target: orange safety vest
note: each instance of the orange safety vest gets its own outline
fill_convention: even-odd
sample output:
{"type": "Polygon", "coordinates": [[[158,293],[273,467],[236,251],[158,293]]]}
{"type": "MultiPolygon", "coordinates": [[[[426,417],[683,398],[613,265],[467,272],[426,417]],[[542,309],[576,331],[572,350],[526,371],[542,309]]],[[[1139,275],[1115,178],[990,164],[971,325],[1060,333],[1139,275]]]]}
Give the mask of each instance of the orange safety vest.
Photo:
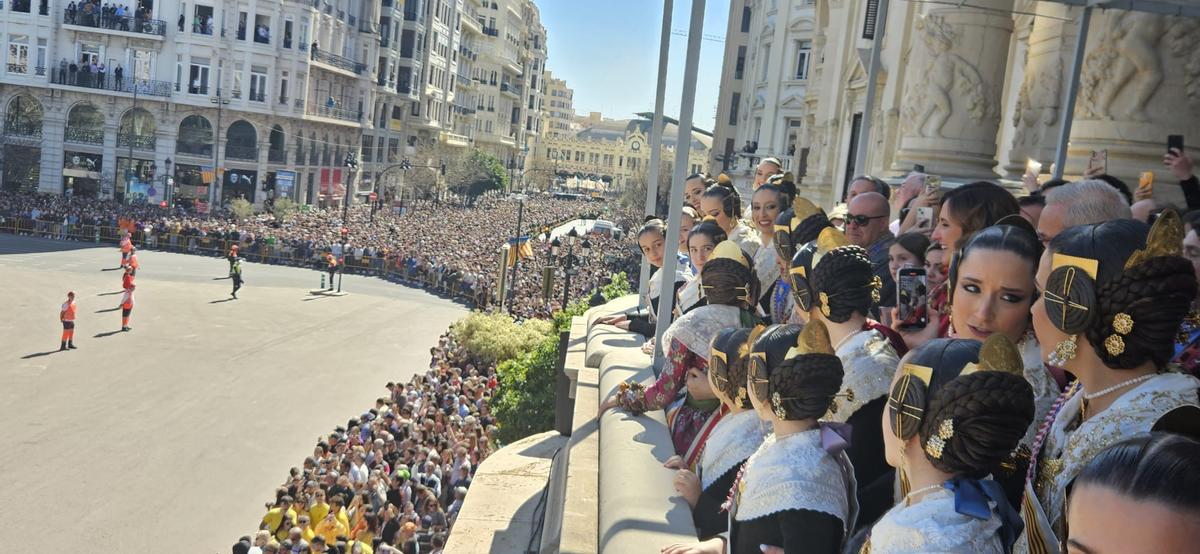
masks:
{"type": "Polygon", "coordinates": [[[76,315],[76,303],[73,301],[66,301],[62,306],[60,317],[63,322],[74,322],[76,315]]]}
{"type": "Polygon", "coordinates": [[[126,289],[122,299],[121,307],[124,309],[132,309],[134,304],[133,295],[133,289],[126,289]]]}

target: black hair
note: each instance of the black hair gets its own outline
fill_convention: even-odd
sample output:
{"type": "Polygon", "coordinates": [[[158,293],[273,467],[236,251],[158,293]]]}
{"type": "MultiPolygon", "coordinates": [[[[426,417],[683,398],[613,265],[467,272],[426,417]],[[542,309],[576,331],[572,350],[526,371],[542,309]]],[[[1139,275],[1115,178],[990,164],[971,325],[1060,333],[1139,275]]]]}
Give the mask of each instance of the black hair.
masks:
{"type": "Polygon", "coordinates": [[[776,192],[780,197],[781,208],[789,207],[797,194],[796,186],[792,174],[789,172],[772,176],[752,194],[757,194],[758,191],[767,190],[776,192]]]}
{"type": "Polygon", "coordinates": [[[987,250],[1008,252],[1016,255],[1030,264],[1030,276],[1036,274],[1042,254],[1043,248],[1037,236],[1021,216],[1011,216],[1006,221],[1015,223],[1018,218],[1025,226],[1013,224],[997,224],[978,231],[969,238],[950,265],[948,292],[948,299],[952,302],[958,276],[958,268],[971,253],[977,250],[987,250]]]}
{"type": "Polygon", "coordinates": [[[1041,187],[1039,192],[1044,196],[1048,193],[1048,191],[1054,188],[1060,187],[1070,183],[1071,182],[1061,178],[1052,178],[1044,183],[1041,187]]]}
{"type": "Polygon", "coordinates": [[[724,355],[726,362],[722,364],[709,364],[710,374],[714,381],[714,387],[732,400],[736,406],[745,409],[752,408],[748,395],[745,394],[747,382],[747,363],[746,354],[748,350],[746,346],[752,332],[750,328],[728,328],[720,331],[713,340],[711,346],[712,350],[720,352],[724,355]]]}
{"type": "Polygon", "coordinates": [[[828,320],[839,323],[849,320],[854,314],[867,315],[877,293],[872,265],[866,250],[859,246],[849,245],[835,248],[822,256],[815,268],[808,271],[813,297],[812,305],[820,309],[828,320]],[[822,306],[822,294],[827,300],[827,306],[822,306]]]}
{"type": "Polygon", "coordinates": [[[666,224],[661,219],[655,218],[646,221],[640,228],[636,236],[638,240],[644,235],[651,232],[656,232],[664,237],[666,236],[666,224]]]}
{"type": "Polygon", "coordinates": [[[1018,445],[1033,420],[1035,408],[1032,387],[1022,376],[1004,371],[983,370],[961,375],[966,365],[979,362],[981,343],[971,339],[934,339],[913,350],[901,364],[930,368],[928,383],[906,373],[894,386],[888,398],[888,416],[892,432],[904,441],[918,436],[927,458],[940,471],[979,479],[996,471],[1018,445]],[[942,444],[939,454],[934,456],[928,447],[932,441],[942,444]]]}
{"type": "Polygon", "coordinates": [[[727,305],[736,306],[744,310],[750,310],[759,296],[760,285],[755,273],[752,258],[739,248],[742,257],[741,261],[724,258],[710,258],[701,269],[701,281],[705,299],[709,305],[727,305]]]}
{"type": "Polygon", "coordinates": [[[1166,432],[1155,432],[1128,439],[1108,447],[1087,463],[1075,481],[1074,489],[1087,485],[1105,488],[1137,501],[1161,503],[1175,510],[1181,509],[1195,514],[1200,511],[1200,495],[1195,494],[1200,488],[1200,474],[1195,469],[1196,460],[1200,460],[1200,442],[1192,437],[1166,432]]]}
{"type": "Polygon", "coordinates": [[[1103,181],[1110,185],[1121,193],[1125,197],[1127,204],[1131,205],[1134,201],[1132,193],[1128,185],[1120,179],[1114,176],[1107,174],[1101,174],[1092,178],[1103,181]]]}
{"type": "Polygon", "coordinates": [[[929,247],[930,243],[930,239],[926,234],[919,232],[907,232],[896,237],[893,244],[899,245],[908,252],[916,256],[923,265],[925,258],[925,254],[929,247]]]}
{"type": "Polygon", "coordinates": [[[1147,224],[1134,220],[1121,219],[1068,228],[1050,243],[1051,251],[1099,261],[1095,283],[1095,313],[1084,331],[1095,352],[1108,367],[1115,369],[1131,369],[1149,361],[1162,368],[1173,357],[1175,337],[1196,295],[1197,285],[1191,262],[1179,256],[1157,256],[1129,269],[1124,265],[1135,251],[1144,247],[1149,230],[1147,224]],[[1104,341],[1114,333],[1112,324],[1117,314],[1124,314],[1134,321],[1133,329],[1122,337],[1124,348],[1119,355],[1111,355],[1104,346],[1104,341]]]}
{"type": "Polygon", "coordinates": [[[714,184],[710,184],[704,191],[703,196],[717,199],[722,201],[722,211],[727,217],[736,218],[741,217],[741,200],[739,195],[728,176],[721,174],[714,184]]]}
{"type": "Polygon", "coordinates": [[[841,386],[843,371],[840,359],[834,354],[809,353],[786,358],[788,351],[795,346],[802,329],[800,325],[778,324],[767,328],[751,347],[752,352],[764,353],[768,383],[765,392],[758,386],[750,386],[750,391],[763,403],[772,403],[772,399],[777,393],[781,401],[778,406],[785,414],[784,420],[799,420],[817,418],[825,414],[841,386]]]}
{"type": "Polygon", "coordinates": [[[1021,207],[1036,206],[1040,206],[1044,207],[1046,202],[1045,197],[1041,192],[1035,192],[1028,195],[1017,198],[1018,205],[1021,207]]]}
{"type": "Polygon", "coordinates": [[[714,246],[728,239],[726,232],[714,221],[709,220],[707,221],[702,221],[690,230],[688,236],[688,243],[690,243],[690,238],[695,235],[704,235],[712,240],[714,246]]]}
{"type": "Polygon", "coordinates": [[[1019,215],[1020,207],[1012,194],[997,184],[985,181],[978,181],[951,189],[942,196],[941,209],[953,214],[963,228],[963,235],[956,248],[965,242],[975,232],[992,225],[1008,215],[1019,215]]]}

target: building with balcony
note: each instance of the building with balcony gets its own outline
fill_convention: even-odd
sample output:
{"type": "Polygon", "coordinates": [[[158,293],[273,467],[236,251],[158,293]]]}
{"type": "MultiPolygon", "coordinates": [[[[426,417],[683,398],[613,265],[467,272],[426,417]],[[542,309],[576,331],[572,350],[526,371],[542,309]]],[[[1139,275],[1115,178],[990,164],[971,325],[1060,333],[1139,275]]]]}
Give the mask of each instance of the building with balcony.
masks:
{"type": "Polygon", "coordinates": [[[783,161],[785,168],[804,176],[804,151],[798,152],[796,146],[803,129],[807,113],[806,96],[815,30],[815,0],[734,0],[731,4],[716,123],[714,152],[709,164],[713,171],[727,173],[743,193],[748,193],[756,165],[764,157],[774,157],[783,161]]]}
{"type": "Polygon", "coordinates": [[[378,20],[379,5],[361,0],[260,1],[243,6],[207,3],[166,4],[143,0],[135,8],[106,14],[93,2],[26,11],[8,1],[0,5],[0,40],[8,45],[0,81],[0,109],[5,122],[0,141],[0,184],[4,189],[114,198],[121,201],[173,202],[201,209],[241,196],[256,203],[283,196],[305,203],[338,203],[350,178],[342,165],[346,153],[357,150],[362,132],[373,127],[371,61],[378,43],[374,34],[360,30],[360,22],[378,20]]]}
{"type": "Polygon", "coordinates": [[[544,126],[543,135],[563,135],[576,132],[581,129],[575,122],[575,115],[573,105],[573,91],[564,80],[553,77],[552,72],[546,71],[545,77],[547,86],[545,94],[546,104],[543,120],[544,126]]]}

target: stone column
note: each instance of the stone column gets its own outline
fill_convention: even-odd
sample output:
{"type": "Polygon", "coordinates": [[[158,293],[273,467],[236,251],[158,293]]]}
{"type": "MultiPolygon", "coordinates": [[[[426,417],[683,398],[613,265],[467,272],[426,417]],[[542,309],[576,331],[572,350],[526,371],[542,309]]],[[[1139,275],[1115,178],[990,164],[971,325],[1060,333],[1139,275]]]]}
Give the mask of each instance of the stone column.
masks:
{"type": "Polygon", "coordinates": [[[43,113],[41,142],[39,146],[40,152],[38,187],[38,192],[45,193],[62,194],[64,190],[62,174],[64,155],[64,143],[68,104],[59,91],[59,96],[55,98],[49,98],[42,96],[39,100],[42,104],[43,113]]]}
{"type": "Polygon", "coordinates": [[[1001,93],[1005,79],[1014,20],[1007,12],[1013,8],[1013,0],[984,0],[974,3],[995,10],[986,12],[966,7],[926,4],[918,18],[900,113],[901,138],[897,160],[902,168],[917,163],[924,164],[929,172],[959,179],[995,179],[996,144],[1001,112],[1001,93]]]}
{"type": "Polygon", "coordinates": [[[1043,173],[1048,173],[1055,155],[1062,103],[1078,33],[1078,26],[1070,20],[1078,17],[1080,12],[1065,5],[1049,2],[1038,2],[1032,7],[1039,17],[1035,17],[1027,37],[1027,47],[1024,58],[1013,60],[1013,64],[1023,64],[1022,79],[1013,111],[1006,115],[1013,126],[1011,147],[1006,160],[1002,160],[1004,174],[1010,179],[1019,180],[1025,171],[1026,161],[1031,158],[1044,163],[1043,173]]]}
{"type": "Polygon", "coordinates": [[[1200,26],[1195,19],[1116,10],[1094,13],[1080,85],[1066,169],[1067,176],[1084,173],[1091,150],[1108,149],[1108,172],[1135,186],[1141,171],[1154,170],[1158,181],[1172,184],[1154,188],[1156,198],[1171,201],[1180,207],[1185,204],[1174,179],[1161,164],[1168,134],[1183,134],[1188,152],[1196,159],[1200,145],[1200,50],[1195,49],[1195,39],[1200,26]]]}

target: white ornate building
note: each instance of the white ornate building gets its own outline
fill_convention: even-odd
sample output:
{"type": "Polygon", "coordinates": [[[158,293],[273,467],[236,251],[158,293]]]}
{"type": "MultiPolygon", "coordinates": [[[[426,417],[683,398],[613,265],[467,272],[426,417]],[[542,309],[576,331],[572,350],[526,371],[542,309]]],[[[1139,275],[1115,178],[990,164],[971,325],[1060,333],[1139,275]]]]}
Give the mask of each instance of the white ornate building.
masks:
{"type": "MultiPolygon", "coordinates": [[[[951,181],[1018,179],[1029,157],[1043,162],[1047,173],[1056,147],[1060,112],[1077,36],[1081,8],[1037,0],[974,0],[968,5],[890,1],[866,160],[866,172],[884,177],[900,176],[918,163],[951,181]]],[[[1168,133],[1200,138],[1200,50],[1194,48],[1200,19],[1111,10],[1094,12],[1064,173],[1071,177],[1082,173],[1092,150],[1108,149],[1109,173],[1132,183],[1143,170],[1160,170],[1168,133]]],[[[812,7],[812,55],[794,154],[773,145],[786,142],[794,129],[777,116],[769,149],[763,150],[766,139],[759,140],[759,154],[784,154],[794,170],[803,174],[802,189],[828,204],[842,197],[854,170],[854,148],[861,126],[878,0],[815,0],[812,7]]],[[[754,15],[750,38],[765,35],[770,23],[754,15]]],[[[740,120],[737,131],[740,146],[755,130],[740,120]]],[[[1171,187],[1155,187],[1156,194],[1172,195],[1171,187]]],[[[778,80],[786,81],[791,68],[784,66],[778,80]]],[[[1199,140],[1187,140],[1192,154],[1199,140]]]]}
{"type": "MultiPolygon", "coordinates": [[[[81,2],[46,0],[42,4],[19,1],[0,3],[0,39],[6,46],[0,80],[0,182],[5,189],[183,202],[225,201],[238,196],[257,202],[286,195],[302,203],[340,202],[350,181],[358,198],[371,192],[381,172],[413,152],[412,146],[423,140],[459,147],[468,147],[483,124],[477,115],[480,81],[468,78],[489,21],[483,0],[252,0],[240,3],[212,0],[159,5],[153,0],[130,3],[128,15],[104,14],[81,2]],[[360,153],[361,171],[348,171],[342,162],[351,150],[360,153]]],[[[546,36],[530,0],[506,0],[505,13],[509,35],[522,38],[515,54],[522,64],[507,83],[536,82],[503,118],[521,117],[519,140],[526,141],[525,120],[539,120],[546,36]]],[[[520,150],[514,146],[506,152],[513,161],[520,150]]]]}

